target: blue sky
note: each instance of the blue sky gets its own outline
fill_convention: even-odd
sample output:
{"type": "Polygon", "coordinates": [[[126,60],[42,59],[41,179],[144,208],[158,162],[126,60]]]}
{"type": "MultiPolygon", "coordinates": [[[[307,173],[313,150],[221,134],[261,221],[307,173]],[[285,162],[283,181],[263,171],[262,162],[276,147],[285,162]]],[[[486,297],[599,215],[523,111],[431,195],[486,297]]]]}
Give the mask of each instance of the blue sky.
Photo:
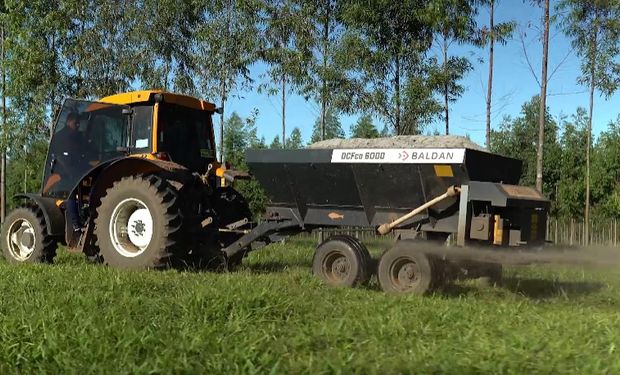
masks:
{"type": "MultiPolygon", "coordinates": [[[[496,22],[514,20],[517,24],[517,32],[505,46],[496,45],[494,71],[492,127],[497,128],[505,115],[518,116],[522,104],[541,91],[528,66],[518,32],[524,32],[526,50],[536,74],[540,76],[540,63],[542,52],[542,43],[538,38],[538,31],[533,27],[539,27],[542,9],[530,5],[529,1],[513,0],[503,0],[496,7],[496,22]]],[[[467,88],[462,98],[451,106],[451,134],[468,135],[477,143],[484,144],[486,104],[485,100],[488,71],[488,50],[452,45],[450,54],[468,56],[474,68],[461,83],[467,88]]],[[[558,26],[554,25],[550,35],[549,72],[555,71],[548,84],[548,106],[553,117],[557,119],[562,115],[572,115],[579,106],[587,108],[588,104],[587,88],[577,85],[576,80],[580,73],[580,60],[558,26]]],[[[249,116],[254,108],[258,109],[257,127],[259,136],[264,136],[268,144],[277,135],[281,134],[281,109],[279,97],[271,97],[254,91],[242,93],[243,97],[230,99],[225,111],[229,114],[235,111],[242,116],[249,116]]],[[[300,127],[305,142],[309,140],[313,125],[319,114],[317,104],[290,93],[287,105],[287,134],[295,127],[300,127]]],[[[595,135],[606,128],[609,122],[615,120],[620,112],[617,108],[619,93],[607,99],[596,94],[592,129],[595,135]]],[[[356,122],[357,116],[341,116],[341,122],[347,134],[351,125],[356,122]]],[[[260,81],[260,75],[266,67],[258,63],[251,71],[256,81],[260,81]]],[[[478,18],[479,26],[488,24],[488,10],[482,9],[478,18]]],[[[437,129],[441,132],[444,126],[442,121],[430,126],[429,130],[437,129]]],[[[377,126],[380,130],[384,125],[377,122],[377,126]]],[[[551,0],[552,8],[557,1],[551,0]]]]}

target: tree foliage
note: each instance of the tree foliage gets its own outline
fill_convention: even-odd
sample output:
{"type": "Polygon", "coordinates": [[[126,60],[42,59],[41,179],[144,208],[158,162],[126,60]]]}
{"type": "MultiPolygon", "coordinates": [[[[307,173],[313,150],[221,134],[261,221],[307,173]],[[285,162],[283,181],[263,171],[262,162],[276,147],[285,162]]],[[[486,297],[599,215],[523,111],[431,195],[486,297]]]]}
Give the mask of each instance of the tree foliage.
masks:
{"type": "Polygon", "coordinates": [[[374,124],[371,115],[365,114],[359,118],[357,122],[351,126],[351,138],[377,138],[381,135],[374,124]]]}
{"type": "MultiPolygon", "coordinates": [[[[328,111],[325,118],[325,139],[341,138],[345,138],[345,134],[342,128],[340,121],[338,117],[334,111],[328,111]]],[[[314,143],[321,140],[321,122],[319,117],[315,123],[313,127],[313,131],[311,137],[310,143],[314,143]]]]}
{"type": "MultiPolygon", "coordinates": [[[[539,96],[535,96],[523,105],[520,115],[515,118],[508,117],[503,120],[499,129],[491,132],[491,151],[508,156],[514,157],[523,161],[523,169],[521,177],[521,183],[530,186],[536,185],[536,167],[537,143],[539,120],[539,96]]],[[[544,145],[546,158],[544,167],[547,172],[543,181],[545,190],[549,193],[550,198],[554,199],[557,184],[561,176],[559,168],[562,152],[558,139],[559,127],[557,123],[547,112],[545,120],[545,141],[544,145]]]]}

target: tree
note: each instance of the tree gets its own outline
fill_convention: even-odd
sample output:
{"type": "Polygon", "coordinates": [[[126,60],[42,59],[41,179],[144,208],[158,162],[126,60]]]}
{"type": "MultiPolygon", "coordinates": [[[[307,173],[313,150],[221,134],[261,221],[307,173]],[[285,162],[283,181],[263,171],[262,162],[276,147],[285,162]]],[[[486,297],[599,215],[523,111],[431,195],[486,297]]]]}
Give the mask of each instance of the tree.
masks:
{"type": "MultiPolygon", "coordinates": [[[[340,122],[334,111],[329,110],[325,118],[325,135],[324,139],[345,138],[345,135],[340,122]]],[[[321,120],[322,119],[318,118],[314,125],[310,143],[314,143],[321,140],[321,120]]]]}
{"type": "Polygon", "coordinates": [[[620,40],[620,6],[616,1],[600,0],[585,1],[573,0],[563,0],[559,5],[559,9],[566,13],[563,23],[564,31],[572,40],[573,47],[582,60],[581,69],[582,74],[578,79],[578,83],[585,85],[589,88],[589,108],[586,151],[586,185],[584,219],[586,224],[584,236],[588,245],[590,240],[589,233],[590,219],[589,215],[590,207],[590,162],[592,121],[594,109],[594,92],[597,90],[607,98],[617,90],[619,81],[620,65],[616,60],[620,52],[619,48],[620,40]]]}
{"type": "MultiPolygon", "coordinates": [[[[256,116],[256,111],[248,118],[244,120],[234,111],[226,122],[226,127],[227,131],[224,138],[225,145],[226,159],[237,170],[247,171],[248,167],[245,160],[245,150],[248,148],[263,148],[265,143],[258,139],[256,135],[256,128],[255,124],[256,116]]],[[[259,216],[264,210],[265,205],[267,201],[266,195],[260,185],[254,180],[235,182],[235,187],[247,201],[251,210],[255,217],[259,216]]]]}
{"type": "Polygon", "coordinates": [[[279,136],[275,136],[271,143],[269,147],[271,149],[283,149],[282,144],[279,136]]]}
{"type": "Polygon", "coordinates": [[[351,138],[378,138],[380,134],[377,129],[373,123],[372,116],[366,114],[361,116],[355,124],[351,126],[351,138]]]}
{"type": "Polygon", "coordinates": [[[477,14],[477,0],[433,0],[436,22],[436,43],[440,45],[442,60],[440,79],[441,91],[443,98],[443,106],[445,126],[445,134],[449,135],[449,104],[456,101],[463,93],[465,89],[459,82],[472,67],[468,59],[464,57],[449,56],[449,48],[453,42],[461,44],[475,41],[478,32],[475,18],[477,14]]]}
{"type": "Polygon", "coordinates": [[[225,161],[226,152],[224,148],[224,111],[225,105],[230,95],[243,88],[248,88],[252,82],[250,75],[249,66],[257,60],[258,38],[259,33],[258,24],[259,6],[255,0],[200,0],[199,8],[206,9],[204,21],[198,27],[196,31],[195,46],[196,51],[194,55],[196,68],[200,73],[198,80],[204,96],[217,98],[221,109],[220,120],[220,148],[221,162],[225,161]]]}
{"type": "Polygon", "coordinates": [[[299,128],[295,127],[286,141],[286,148],[289,149],[302,149],[303,147],[303,142],[301,132],[299,128]]]}
{"type": "Polygon", "coordinates": [[[303,12],[306,8],[294,0],[270,0],[264,2],[263,8],[264,18],[262,22],[264,29],[260,52],[261,57],[269,66],[267,74],[270,82],[263,85],[271,96],[279,92],[281,96],[282,144],[286,144],[286,93],[292,89],[300,92],[307,73],[311,52],[310,20],[307,14],[303,12]]]}
{"type": "Polygon", "coordinates": [[[606,131],[601,132],[592,154],[592,197],[594,206],[598,206],[598,210],[603,216],[616,218],[620,217],[620,116],[615,121],[610,123],[606,131]]]}
{"type": "Polygon", "coordinates": [[[325,126],[327,112],[335,109],[342,100],[343,90],[346,86],[344,66],[339,58],[339,50],[342,46],[343,26],[341,20],[341,8],[336,0],[324,0],[320,1],[302,1],[305,12],[311,21],[310,28],[310,43],[309,68],[305,76],[302,92],[306,99],[313,98],[320,106],[321,140],[325,138],[325,126]]]}
{"type": "Polygon", "coordinates": [[[482,29],[482,38],[480,42],[484,45],[488,44],[489,48],[489,69],[486,102],[486,147],[490,149],[491,129],[492,95],[493,80],[494,48],[496,41],[505,44],[512,34],[515,27],[514,22],[508,22],[496,24],[494,19],[495,11],[495,0],[486,0],[489,10],[489,26],[482,29]]]}
{"type": "Polygon", "coordinates": [[[425,54],[431,46],[433,33],[433,21],[429,11],[430,3],[413,0],[394,1],[388,0],[379,0],[372,2],[362,2],[350,0],[341,1],[342,18],[346,29],[343,38],[343,47],[340,52],[340,60],[347,69],[347,81],[342,90],[348,94],[341,106],[346,112],[355,112],[362,111],[375,113],[387,122],[394,130],[396,134],[404,134],[416,132],[411,125],[403,122],[404,113],[408,108],[402,104],[407,101],[406,94],[411,94],[411,90],[403,92],[408,80],[427,70],[419,68],[427,63],[425,54]]]}
{"type": "MultiPolygon", "coordinates": [[[[538,109],[539,103],[539,96],[534,96],[531,100],[523,104],[520,115],[515,118],[505,117],[499,130],[493,130],[491,134],[491,151],[519,159],[523,161],[523,167],[520,184],[534,186],[536,182],[536,168],[537,142],[534,141],[538,135],[539,113],[538,109]]],[[[548,171],[543,182],[551,200],[555,198],[555,188],[561,176],[558,169],[561,159],[561,149],[557,140],[558,132],[558,125],[548,113],[544,120],[545,128],[545,152],[548,156],[545,160],[545,167],[548,171]]]]}
{"type": "Polygon", "coordinates": [[[580,217],[584,217],[584,205],[580,202],[584,202],[585,192],[585,171],[586,157],[583,151],[586,147],[587,141],[587,132],[588,120],[587,111],[582,108],[578,108],[570,121],[564,121],[562,134],[560,142],[562,149],[561,157],[559,162],[561,179],[559,180],[556,200],[557,212],[559,216],[569,218],[580,217]]]}
{"type": "Polygon", "coordinates": [[[536,187],[539,192],[543,193],[543,170],[544,140],[544,121],[546,110],[547,86],[548,53],[549,40],[550,6],[549,0],[534,0],[540,2],[544,1],[543,41],[542,67],[541,78],[541,89],[539,111],[539,128],[537,154],[537,162],[536,187]]]}
{"type": "MultiPolygon", "coordinates": [[[[187,94],[197,94],[197,87],[196,72],[200,72],[202,68],[195,59],[195,53],[197,49],[196,40],[203,41],[206,14],[212,2],[208,1],[142,0],[134,2],[125,2],[134,6],[126,9],[118,16],[116,21],[125,32],[119,33],[120,39],[116,48],[107,54],[120,55],[124,48],[134,49],[134,55],[133,65],[138,68],[136,72],[144,87],[159,88],[187,94]],[[138,59],[144,63],[135,64],[138,59]],[[196,38],[199,32],[201,38],[196,38]]],[[[119,8],[119,3],[109,2],[109,6],[119,8]]],[[[105,56],[111,63],[115,60],[114,56],[105,56]]],[[[206,57],[209,63],[216,56],[206,57]]],[[[216,12],[222,8],[214,7],[212,12],[216,12]]],[[[95,59],[100,55],[94,54],[95,59]]]]}

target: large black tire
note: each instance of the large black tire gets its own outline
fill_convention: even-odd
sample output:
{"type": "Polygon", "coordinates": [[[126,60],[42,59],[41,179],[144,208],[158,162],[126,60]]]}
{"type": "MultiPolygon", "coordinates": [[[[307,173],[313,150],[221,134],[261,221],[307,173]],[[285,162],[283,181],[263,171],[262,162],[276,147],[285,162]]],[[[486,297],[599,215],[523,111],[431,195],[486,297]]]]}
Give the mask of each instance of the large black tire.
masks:
{"type": "Polygon", "coordinates": [[[97,210],[97,217],[95,221],[95,233],[100,254],[103,263],[116,268],[133,269],[150,269],[182,266],[188,250],[184,245],[189,236],[184,236],[183,220],[176,190],[158,176],[150,175],[148,176],[131,176],[123,178],[106,191],[97,210]]]}
{"type": "Polygon", "coordinates": [[[424,295],[433,289],[439,281],[438,273],[436,269],[437,263],[433,259],[423,252],[411,246],[413,244],[397,243],[395,246],[385,252],[380,259],[377,271],[377,277],[382,290],[389,293],[402,294],[411,294],[424,295]]]}
{"type": "Polygon", "coordinates": [[[36,208],[22,207],[14,210],[6,217],[4,225],[2,229],[2,253],[5,259],[12,263],[52,263],[56,254],[57,246],[57,239],[47,234],[44,216],[40,209],[36,208]]]}
{"type": "Polygon", "coordinates": [[[329,238],[319,245],[316,250],[313,260],[313,274],[327,284],[335,286],[354,287],[367,284],[372,275],[371,268],[372,262],[372,258],[365,246],[353,237],[342,235],[337,235],[329,238]]]}

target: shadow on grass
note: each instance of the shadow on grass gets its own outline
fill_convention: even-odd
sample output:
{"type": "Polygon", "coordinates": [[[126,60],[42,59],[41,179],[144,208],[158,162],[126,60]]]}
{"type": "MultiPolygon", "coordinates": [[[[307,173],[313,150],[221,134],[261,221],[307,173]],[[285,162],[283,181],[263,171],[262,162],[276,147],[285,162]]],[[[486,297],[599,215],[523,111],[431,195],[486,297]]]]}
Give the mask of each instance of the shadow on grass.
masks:
{"type": "Polygon", "coordinates": [[[299,260],[295,261],[263,261],[255,263],[245,263],[238,269],[242,270],[246,270],[252,273],[279,273],[284,272],[292,268],[306,268],[311,269],[312,265],[312,262],[308,260],[299,260]]]}
{"type": "Polygon", "coordinates": [[[566,297],[574,297],[594,293],[599,291],[603,288],[604,284],[596,282],[573,282],[543,279],[533,279],[510,277],[502,279],[501,287],[506,289],[514,293],[522,295],[526,297],[535,299],[548,298],[561,296],[566,297]]]}

